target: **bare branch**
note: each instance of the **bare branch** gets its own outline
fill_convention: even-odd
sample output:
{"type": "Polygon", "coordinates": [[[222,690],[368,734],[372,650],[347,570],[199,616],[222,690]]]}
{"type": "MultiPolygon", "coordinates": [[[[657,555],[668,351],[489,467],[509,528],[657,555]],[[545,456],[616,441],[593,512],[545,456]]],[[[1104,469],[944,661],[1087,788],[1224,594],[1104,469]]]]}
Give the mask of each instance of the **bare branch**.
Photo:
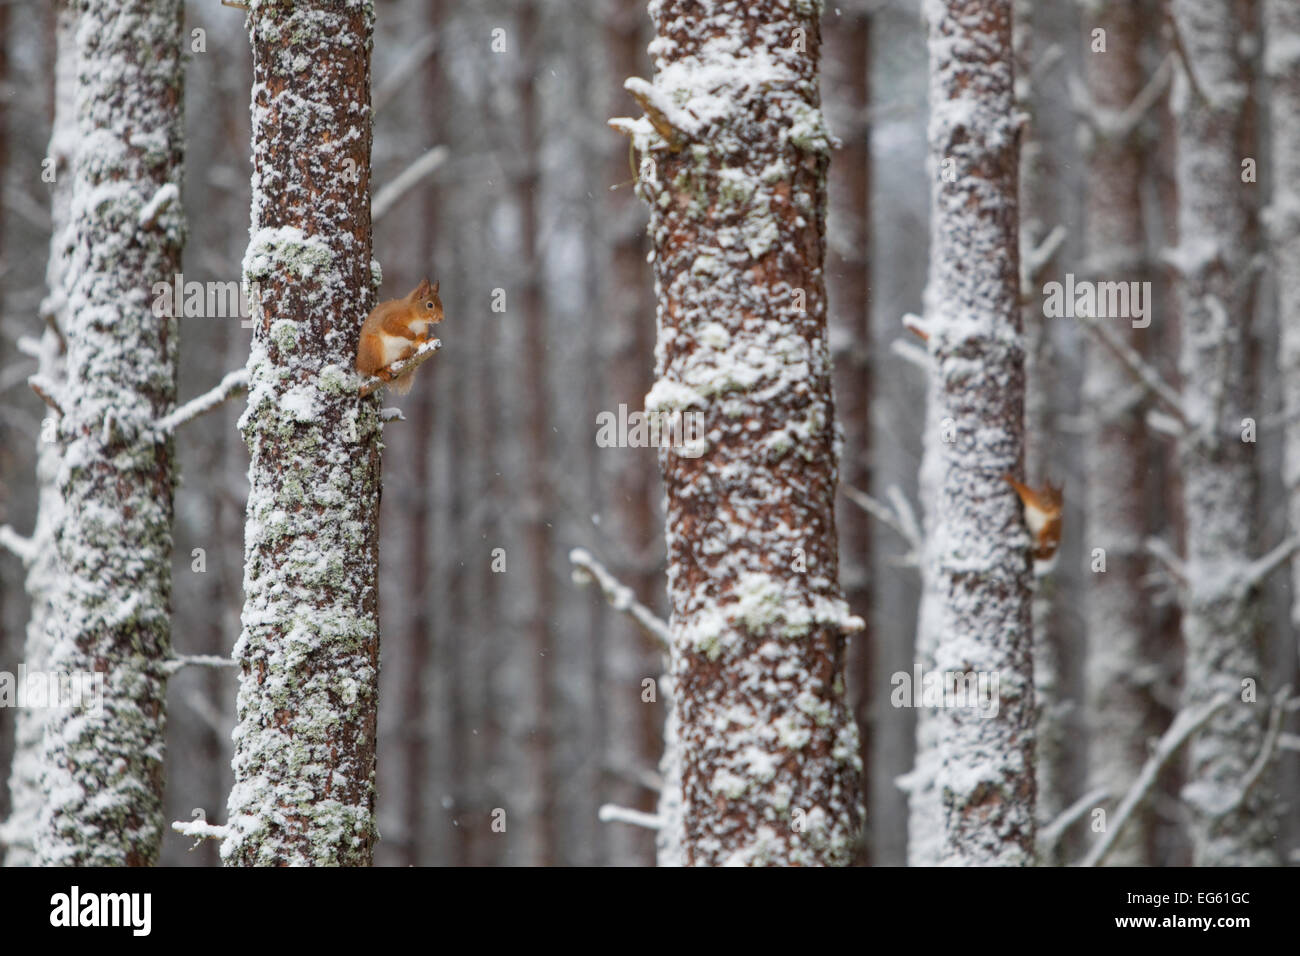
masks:
{"type": "Polygon", "coordinates": [[[1127,107],[1112,118],[1107,117],[1103,124],[1103,134],[1116,141],[1122,142],[1128,139],[1136,130],[1144,118],[1161,100],[1172,78],[1174,61],[1174,53],[1168,53],[1145,86],[1127,107]]]}
{"type": "Polygon", "coordinates": [[[1068,236],[1068,232],[1063,225],[1058,224],[1042,241],[1032,248],[1026,250],[1021,262],[1021,275],[1022,299],[1027,300],[1035,295],[1037,283],[1043,271],[1055,256],[1068,236]]]}
{"type": "Polygon", "coordinates": [[[1223,816],[1235,811],[1243,804],[1274,758],[1277,752],[1281,734],[1281,728],[1284,712],[1287,708],[1291,688],[1288,684],[1278,692],[1270,709],[1268,726],[1258,754],[1247,772],[1235,797],[1224,806],[1213,811],[1215,816],[1223,816]]]}
{"type": "Polygon", "coordinates": [[[0,545],[21,560],[24,565],[30,564],[37,555],[37,548],[34,539],[20,535],[9,525],[0,525],[0,545]]]}
{"type": "Polygon", "coordinates": [[[227,374],[217,386],[189,401],[158,421],[156,427],[162,433],[173,433],[180,426],[213,409],[225,401],[247,390],[248,380],[247,369],[237,369],[227,374]]]}
{"type": "Polygon", "coordinates": [[[428,151],[405,168],[400,174],[378,191],[371,203],[371,223],[377,222],[391,209],[395,206],[400,198],[423,179],[431,175],[446,161],[450,151],[444,146],[438,146],[428,151]]]}
{"type": "Polygon", "coordinates": [[[663,819],[659,816],[612,804],[604,804],[599,808],[598,819],[602,822],[621,822],[653,830],[663,829],[663,819]]]}
{"type": "Polygon", "coordinates": [[[929,353],[924,349],[912,342],[902,339],[895,339],[890,344],[891,351],[901,358],[928,373],[931,367],[929,353]]]}
{"type": "Polygon", "coordinates": [[[31,376],[28,380],[29,385],[35,394],[58,415],[62,417],[64,412],[58,399],[60,390],[57,384],[49,378],[39,374],[31,376]]]}
{"type": "Polygon", "coordinates": [[[1038,840],[1040,856],[1045,858],[1051,856],[1057,845],[1067,830],[1083,815],[1098,804],[1107,801],[1112,796],[1106,787],[1097,787],[1082,796],[1064,810],[1051,822],[1039,830],[1038,840]]]}
{"type": "Polygon", "coordinates": [[[373,376],[365,380],[359,390],[359,395],[364,397],[402,375],[417,368],[435,354],[441,347],[441,341],[435,338],[424,341],[410,357],[393,363],[386,368],[390,377],[373,376]]]}
{"type": "Polygon", "coordinates": [[[1291,536],[1280,543],[1264,555],[1249,564],[1244,571],[1238,584],[1239,594],[1244,594],[1258,585],[1278,567],[1287,561],[1300,547],[1300,536],[1291,536]]]}
{"type": "Polygon", "coordinates": [[[238,662],[230,658],[213,655],[175,655],[163,661],[163,669],[169,676],[176,673],[186,666],[197,666],[221,669],[234,668],[239,666],[238,662]]]}
{"type": "Polygon", "coordinates": [[[1218,695],[1198,709],[1186,708],[1179,712],[1157,744],[1128,792],[1121,801],[1104,836],[1085,857],[1081,865],[1087,867],[1098,866],[1113,848],[1129,819],[1154,785],[1160,770],[1190,737],[1230,702],[1231,698],[1227,693],[1218,695]]]}
{"type": "Polygon", "coordinates": [[[922,538],[915,524],[915,516],[911,514],[911,522],[896,512],[897,501],[894,508],[884,504],[865,492],[850,485],[844,484],[840,488],[848,499],[881,522],[891,528],[903,538],[913,553],[919,552],[922,545],[922,538]]]}
{"type": "Polygon", "coordinates": [[[568,553],[571,563],[581,570],[574,574],[578,584],[584,584],[594,578],[611,607],[627,615],[666,650],[671,643],[669,626],[648,608],[637,600],[633,590],[620,582],[584,548],[575,548],[568,553]]]}
{"type": "Polygon", "coordinates": [[[1187,574],[1185,565],[1181,558],[1175,553],[1169,544],[1160,538],[1153,536],[1146,539],[1145,544],[1147,550],[1175,579],[1179,586],[1185,586],[1187,579],[1187,574]]]}
{"type": "Polygon", "coordinates": [[[1165,404],[1172,415],[1187,429],[1192,427],[1179,396],[1175,390],[1165,382],[1156,369],[1144,360],[1138,352],[1116,335],[1114,330],[1095,316],[1079,316],[1083,323],[1129,370],[1144,387],[1165,404]]]}

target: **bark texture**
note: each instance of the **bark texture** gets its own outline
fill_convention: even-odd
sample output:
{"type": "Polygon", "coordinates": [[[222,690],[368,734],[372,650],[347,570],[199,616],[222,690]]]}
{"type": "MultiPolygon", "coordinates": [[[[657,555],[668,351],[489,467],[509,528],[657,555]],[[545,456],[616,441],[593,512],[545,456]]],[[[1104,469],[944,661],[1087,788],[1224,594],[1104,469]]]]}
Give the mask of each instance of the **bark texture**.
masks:
{"type": "Polygon", "coordinates": [[[182,149],[181,3],[177,0],[85,0],[77,4],[76,150],[68,228],[75,241],[66,270],[66,386],[57,392],[64,410],[58,429],[62,459],[56,486],[66,509],[55,534],[58,572],[50,597],[48,670],[102,674],[103,708],[59,708],[48,715],[42,761],[45,792],[35,849],[41,865],[151,865],[157,860],[162,839],[166,661],[169,657],[174,460],[172,439],[154,424],[174,407],[178,343],[176,319],[154,314],[152,285],[179,273],[184,224],[179,195],[182,149]],[[160,210],[142,223],[141,210],[160,210]]]}
{"type": "Polygon", "coordinates": [[[932,558],[942,598],[935,666],[938,672],[982,673],[999,682],[996,715],[972,706],[945,707],[938,715],[939,778],[946,821],[941,862],[964,865],[1027,865],[1034,856],[1034,698],[1028,541],[1018,500],[1003,477],[1021,472],[1024,433],[1024,354],[1021,337],[1017,211],[1019,129],[1014,93],[1011,0],[930,0],[925,8],[929,24],[932,187],[931,252],[934,311],[930,345],[949,421],[925,440],[939,443],[942,473],[932,558]]]}
{"type": "Polygon", "coordinates": [[[371,134],[370,57],[374,12],[371,2],[316,0],[291,4],[252,0],[248,16],[254,63],[252,103],[253,193],[251,238],[244,262],[245,281],[255,287],[248,407],[239,423],[250,451],[242,633],[233,652],[241,667],[227,837],[221,851],[227,865],[365,865],[372,861],[378,652],[377,559],[381,427],[378,396],[359,400],[353,365],[361,322],[372,305],[379,272],[372,260],[369,207],[371,134]]]}
{"type": "Polygon", "coordinates": [[[1171,258],[1179,274],[1178,297],[1183,324],[1180,354],[1183,411],[1194,426],[1179,443],[1179,459],[1185,494],[1186,538],[1182,631],[1186,650],[1184,704],[1197,705],[1226,690],[1237,702],[1211,720],[1191,744],[1183,798],[1193,813],[1190,827],[1195,865],[1277,865],[1275,797],[1266,779],[1233,808],[1239,786],[1260,748],[1266,707],[1241,701],[1244,679],[1262,683],[1255,593],[1246,576],[1256,547],[1257,490],[1253,442],[1243,441],[1244,419],[1256,416],[1251,384],[1250,330],[1254,303],[1252,270],[1256,244],[1254,185],[1242,179],[1242,160],[1253,155],[1252,70],[1239,42],[1243,24],[1252,24],[1253,4],[1236,0],[1173,0],[1170,12],[1188,60],[1176,76],[1171,102],[1176,127],[1179,247],[1171,258]]]}
{"type": "Polygon", "coordinates": [[[702,414],[704,439],[660,451],[666,489],[673,679],[682,784],[682,850],[685,864],[842,864],[850,861],[860,824],[858,735],[845,699],[843,665],[845,636],[863,625],[849,614],[839,588],[833,506],[837,461],[824,281],[826,174],[830,144],[818,97],[819,23],[814,5],[745,7],[724,1],[658,0],[649,6],[656,25],[654,83],[628,81],[650,117],[619,124],[633,135],[639,158],[639,190],[650,206],[659,315],[656,382],[645,402],[649,412],[702,414]]]}

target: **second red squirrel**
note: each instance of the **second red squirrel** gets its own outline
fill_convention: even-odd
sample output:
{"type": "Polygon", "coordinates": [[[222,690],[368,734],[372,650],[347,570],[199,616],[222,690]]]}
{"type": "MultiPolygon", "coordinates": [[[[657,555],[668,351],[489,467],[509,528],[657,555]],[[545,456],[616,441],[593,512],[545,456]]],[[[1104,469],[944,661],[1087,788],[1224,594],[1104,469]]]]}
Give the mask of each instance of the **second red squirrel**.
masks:
{"type": "Polygon", "coordinates": [[[371,311],[362,327],[355,367],[357,372],[366,377],[379,376],[398,394],[406,394],[411,389],[415,368],[397,376],[390,370],[390,366],[413,355],[422,343],[433,338],[433,327],[444,318],[438,282],[431,283],[425,278],[407,297],[382,302],[371,311]]]}

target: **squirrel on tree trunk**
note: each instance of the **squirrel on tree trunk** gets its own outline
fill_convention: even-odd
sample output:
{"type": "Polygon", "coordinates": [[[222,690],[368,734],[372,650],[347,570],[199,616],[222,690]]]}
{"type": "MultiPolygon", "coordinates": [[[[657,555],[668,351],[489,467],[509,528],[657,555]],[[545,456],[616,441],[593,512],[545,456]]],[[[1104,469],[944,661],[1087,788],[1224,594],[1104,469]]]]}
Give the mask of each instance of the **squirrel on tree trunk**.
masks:
{"type": "Polygon", "coordinates": [[[411,389],[415,367],[397,376],[389,369],[393,364],[411,357],[422,343],[433,339],[433,327],[444,319],[438,281],[430,284],[426,277],[407,297],[382,302],[371,311],[362,327],[355,367],[357,372],[366,377],[379,376],[398,394],[406,394],[411,389]]]}

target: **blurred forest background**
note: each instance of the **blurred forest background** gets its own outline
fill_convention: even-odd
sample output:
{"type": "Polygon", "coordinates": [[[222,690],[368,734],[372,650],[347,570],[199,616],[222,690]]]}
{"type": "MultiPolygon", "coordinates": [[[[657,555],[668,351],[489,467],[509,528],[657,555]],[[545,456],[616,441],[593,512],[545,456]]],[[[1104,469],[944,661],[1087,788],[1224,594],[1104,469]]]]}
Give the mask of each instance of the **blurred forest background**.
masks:
{"type": "MultiPolygon", "coordinates": [[[[380,298],[403,295],[426,275],[441,282],[443,353],[427,365],[385,436],[381,585],[382,657],[378,760],[378,865],[652,865],[653,832],[597,817],[605,803],[654,812],[665,702],[643,703],[641,679],[661,674],[661,651],[634,625],[573,579],[570,549],[585,547],[662,616],[666,612],[661,488],[654,449],[597,448],[596,414],[641,406],[652,383],[655,316],[644,207],[632,191],[628,144],[605,120],[635,111],[622,79],[649,75],[650,21],[639,0],[379,0],[373,67],[375,196],[430,150],[445,150],[443,161],[387,208],[375,208],[374,249],[385,276],[380,298]],[[508,832],[491,832],[492,808],[510,805],[508,832]],[[491,49],[495,28],[506,29],[506,51],[491,49]],[[496,548],[505,548],[506,572],[491,570],[496,548]]],[[[822,99],[841,146],[831,161],[828,276],[837,409],[845,434],[841,484],[889,501],[891,487],[915,502],[926,389],[924,373],[894,349],[904,313],[921,311],[927,269],[926,40],[918,2],[830,0],[823,15],[822,99]]],[[[45,408],[25,384],[34,364],[15,350],[18,337],[35,333],[49,245],[49,186],[40,179],[53,110],[54,5],[0,0],[0,255],[0,520],[26,533],[35,510],[34,456],[45,408]]],[[[895,781],[912,768],[916,711],[891,707],[889,674],[911,670],[919,588],[906,541],[841,493],[838,509],[842,580],[851,606],[870,626],[851,641],[850,691],[862,733],[869,862],[899,866],[907,861],[907,797],[895,781]]],[[[237,279],[248,239],[250,59],[243,13],[212,2],[186,3],[186,30],[206,30],[206,50],[186,56],[185,275],[197,281],[237,279]]],[[[173,638],[179,653],[228,656],[239,630],[247,451],[234,425],[243,404],[235,401],[192,424],[178,439],[173,638]],[[192,572],[193,550],[202,548],[207,569],[192,572]]],[[[1069,741],[1087,740],[1082,408],[1083,325],[1046,322],[1048,442],[1037,447],[1039,473],[1065,485],[1063,552],[1050,582],[1050,636],[1059,664],[1056,701],[1069,741]]],[[[1082,269],[1087,163],[1071,93],[1088,54],[1084,3],[1024,4],[1034,28],[1029,80],[1040,186],[1032,211],[1043,235],[1059,224],[1062,241],[1039,283],[1082,269]]],[[[167,819],[220,818],[229,791],[235,672],[189,667],[169,684],[167,819]]],[[[1177,355],[1169,279],[1158,252],[1172,240],[1170,122],[1162,100],[1143,120],[1139,140],[1149,276],[1157,289],[1147,357],[1172,379],[1177,355]]],[[[1285,513],[1280,432],[1269,420],[1283,404],[1272,352],[1277,314],[1265,280],[1253,328],[1261,409],[1259,554],[1280,541],[1285,513]]],[[[1181,669],[1177,610],[1169,580],[1155,565],[1143,583],[1149,614],[1146,676],[1156,736],[1176,709],[1181,669]]],[[[250,332],[233,319],[182,319],[180,401],[204,391],[247,360],[250,332]]],[[[1274,687],[1297,674],[1287,574],[1276,574],[1263,586],[1263,630],[1274,687]]],[[[0,670],[16,670],[28,615],[21,561],[0,552],[0,670]]],[[[1150,505],[1146,530],[1177,543],[1170,442],[1148,443],[1141,472],[1150,505]]],[[[1190,850],[1180,828],[1177,768],[1164,773],[1153,806],[1150,862],[1188,863],[1190,850]]],[[[1162,3],[1134,0],[1145,74],[1154,74],[1169,50],[1162,3]]],[[[216,846],[167,833],[163,864],[216,865],[216,846]]],[[[1087,790],[1086,748],[1070,744],[1060,759],[1058,788],[1072,799],[1087,790]]],[[[1279,789],[1296,794],[1300,763],[1289,751],[1279,763],[1279,789]]],[[[0,710],[0,775],[10,759],[13,721],[0,710]]],[[[1300,815],[1285,813],[1283,847],[1300,841],[1300,815]]]]}

